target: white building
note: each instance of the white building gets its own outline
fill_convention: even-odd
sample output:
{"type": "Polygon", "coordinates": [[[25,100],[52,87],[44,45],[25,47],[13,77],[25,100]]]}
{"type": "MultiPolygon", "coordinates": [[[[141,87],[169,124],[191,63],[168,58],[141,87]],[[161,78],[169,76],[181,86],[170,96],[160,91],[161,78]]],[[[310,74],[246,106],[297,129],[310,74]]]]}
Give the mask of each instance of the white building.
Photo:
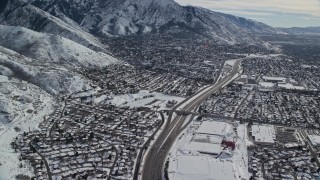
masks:
{"type": "Polygon", "coordinates": [[[311,143],[314,147],[320,147],[320,136],[314,135],[308,135],[308,138],[311,143]]]}
{"type": "Polygon", "coordinates": [[[257,144],[269,145],[273,145],[275,143],[276,135],[274,127],[271,125],[252,125],[252,135],[254,139],[254,142],[257,144]]]}

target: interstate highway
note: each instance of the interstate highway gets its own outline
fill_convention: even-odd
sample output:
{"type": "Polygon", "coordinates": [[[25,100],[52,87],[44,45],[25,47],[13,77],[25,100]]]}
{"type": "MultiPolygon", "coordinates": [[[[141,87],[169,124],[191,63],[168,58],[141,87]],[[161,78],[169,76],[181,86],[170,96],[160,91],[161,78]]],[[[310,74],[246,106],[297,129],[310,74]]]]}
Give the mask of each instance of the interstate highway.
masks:
{"type": "MultiPolygon", "coordinates": [[[[142,168],[142,180],[161,180],[163,176],[165,160],[173,144],[180,133],[181,132],[181,128],[188,117],[183,115],[177,115],[171,122],[172,115],[170,115],[168,120],[170,123],[166,129],[164,129],[148,152],[145,158],[145,161],[142,168]]],[[[244,59],[237,59],[230,73],[221,79],[213,85],[209,86],[204,90],[199,92],[192,97],[185,103],[184,103],[178,107],[173,108],[175,109],[180,108],[181,111],[193,111],[197,109],[203,101],[207,99],[211,94],[216,93],[221,89],[230,83],[235,76],[238,76],[241,66],[241,61],[244,59]]]]}

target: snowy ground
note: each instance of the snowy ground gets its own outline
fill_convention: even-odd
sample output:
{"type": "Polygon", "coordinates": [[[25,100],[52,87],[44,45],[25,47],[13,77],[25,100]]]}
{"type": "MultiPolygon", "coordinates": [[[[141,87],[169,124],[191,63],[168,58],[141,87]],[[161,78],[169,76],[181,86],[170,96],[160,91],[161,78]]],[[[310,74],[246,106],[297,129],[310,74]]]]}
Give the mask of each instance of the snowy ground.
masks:
{"type": "Polygon", "coordinates": [[[203,122],[193,121],[178,139],[171,149],[169,156],[169,164],[168,173],[170,180],[180,180],[213,179],[220,180],[225,179],[229,180],[248,179],[250,176],[248,172],[248,157],[247,146],[252,144],[248,139],[246,125],[244,124],[232,124],[221,121],[216,122],[209,119],[203,122]],[[237,144],[235,150],[228,149],[221,146],[221,142],[224,138],[229,141],[233,141],[237,144]],[[201,133],[197,133],[197,130],[206,127],[214,131],[224,133],[218,135],[213,133],[205,134],[201,133]],[[216,129],[221,128],[222,124],[225,127],[223,131],[216,129]],[[219,123],[219,127],[215,125],[219,123]]]}
{"type": "Polygon", "coordinates": [[[234,65],[238,60],[236,59],[232,59],[234,60],[227,60],[225,63],[225,65],[229,65],[233,67],[234,65]]]}
{"type": "Polygon", "coordinates": [[[30,130],[36,129],[38,125],[43,119],[44,116],[52,112],[53,108],[51,105],[53,100],[46,92],[35,86],[14,78],[10,79],[2,77],[0,80],[0,116],[0,133],[0,180],[8,180],[15,179],[16,174],[32,175],[33,169],[25,162],[19,161],[19,154],[14,152],[10,144],[17,135],[30,130]],[[23,168],[19,167],[22,162],[23,168]]]}
{"type": "Polygon", "coordinates": [[[170,101],[174,100],[178,103],[179,103],[185,99],[185,98],[174,96],[166,95],[159,93],[154,92],[152,93],[146,90],[143,90],[136,94],[128,94],[116,96],[114,96],[112,100],[108,101],[115,105],[120,106],[141,107],[147,107],[158,110],[162,110],[171,109],[166,107],[167,102],[170,100],[170,101]]]}

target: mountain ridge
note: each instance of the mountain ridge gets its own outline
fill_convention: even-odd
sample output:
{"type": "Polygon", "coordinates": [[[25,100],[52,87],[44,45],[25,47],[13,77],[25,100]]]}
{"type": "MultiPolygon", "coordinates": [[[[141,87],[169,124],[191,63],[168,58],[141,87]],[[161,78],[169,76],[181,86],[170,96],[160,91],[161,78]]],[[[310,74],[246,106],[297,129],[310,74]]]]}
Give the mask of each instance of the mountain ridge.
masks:
{"type": "Polygon", "coordinates": [[[289,34],[296,35],[320,35],[320,27],[293,27],[289,28],[278,28],[285,32],[289,34]]]}
{"type": "Polygon", "coordinates": [[[19,26],[27,28],[35,31],[54,34],[67,38],[94,50],[103,52],[108,53],[104,44],[103,46],[98,39],[78,25],[70,20],[63,20],[48,13],[38,8],[27,2],[19,0],[11,0],[0,14],[0,24],[12,26],[19,26]]]}
{"type": "Polygon", "coordinates": [[[52,34],[36,32],[26,28],[22,27],[0,25],[0,32],[2,35],[0,38],[0,45],[7,48],[15,51],[25,56],[35,59],[41,60],[41,63],[52,63],[63,64],[69,68],[78,67],[92,68],[93,67],[102,67],[107,65],[118,61],[114,58],[101,52],[97,52],[83,46],[75,42],[60,36],[52,34]]]}
{"type": "MultiPolygon", "coordinates": [[[[216,12],[202,8],[190,6],[182,6],[172,0],[162,0],[158,1],[152,0],[121,0],[117,1],[109,0],[104,1],[102,0],[70,0],[66,1],[58,0],[26,0],[22,3],[26,3],[29,8],[35,11],[40,11],[45,16],[50,17],[50,21],[45,24],[43,29],[47,32],[55,34],[55,32],[48,30],[53,24],[63,26],[58,30],[70,32],[79,36],[63,36],[86,46],[93,45],[104,48],[98,44],[80,42],[87,37],[90,37],[90,33],[99,37],[112,37],[150,33],[176,33],[199,34],[207,38],[211,38],[218,43],[231,44],[258,44],[262,42],[251,34],[257,32],[263,33],[268,32],[278,33],[276,29],[261,23],[243,18],[216,12]],[[72,28],[76,29],[77,33],[71,31],[72,28]]],[[[20,23],[11,19],[2,17],[2,22],[0,17],[0,23],[5,22],[9,25],[20,25],[35,30],[30,24],[40,22],[32,19],[28,22],[20,23]]],[[[2,14],[14,14],[15,10],[11,12],[10,10],[15,8],[10,7],[11,1],[10,1],[6,8],[2,14]]],[[[24,14],[25,17],[39,15],[39,13],[35,13],[31,11],[24,14]]],[[[19,0],[11,0],[16,2],[22,2],[19,0]]],[[[18,7],[19,10],[24,7],[18,7]]]]}
{"type": "Polygon", "coordinates": [[[37,86],[50,94],[55,95],[62,91],[65,92],[72,92],[76,90],[81,90],[82,86],[89,86],[89,81],[76,72],[80,68],[99,68],[104,67],[110,64],[119,63],[120,61],[104,53],[94,51],[75,42],[57,35],[37,32],[23,27],[0,25],[0,76],[2,74],[1,67],[10,70],[15,77],[37,86]]]}

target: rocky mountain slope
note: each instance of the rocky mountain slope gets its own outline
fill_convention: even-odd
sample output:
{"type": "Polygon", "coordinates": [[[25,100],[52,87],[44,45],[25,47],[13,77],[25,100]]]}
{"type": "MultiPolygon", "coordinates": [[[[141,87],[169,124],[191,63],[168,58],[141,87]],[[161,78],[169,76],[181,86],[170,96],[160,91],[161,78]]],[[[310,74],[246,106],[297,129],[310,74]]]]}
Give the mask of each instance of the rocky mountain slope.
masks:
{"type": "Polygon", "coordinates": [[[220,16],[229,20],[243,29],[253,34],[257,33],[262,34],[281,34],[283,33],[281,29],[278,29],[270,26],[263,23],[241,17],[239,17],[227,14],[216,12],[212,12],[218,16],[220,16]]]}
{"type": "Polygon", "coordinates": [[[24,56],[14,51],[5,48],[0,45],[0,75],[5,76],[10,79],[11,78],[15,78],[25,82],[31,84],[35,85],[44,90],[48,93],[53,95],[57,94],[61,92],[72,92],[76,90],[80,90],[84,86],[88,86],[88,82],[83,78],[77,74],[69,70],[62,66],[52,64],[49,66],[45,64],[36,64],[37,60],[30,58],[24,56]]]}
{"type": "Polygon", "coordinates": [[[33,64],[41,65],[45,65],[58,64],[68,68],[80,67],[91,68],[98,67],[102,67],[108,65],[108,64],[117,62],[117,60],[109,55],[101,52],[97,52],[83,46],[68,39],[56,35],[36,32],[25,28],[12,26],[8,26],[0,25],[0,45],[17,52],[23,55],[34,59],[33,64]]]}
{"type": "Polygon", "coordinates": [[[257,32],[262,33],[268,32],[277,33],[278,30],[264,24],[254,21],[211,11],[201,8],[188,6],[184,7],[171,0],[70,0],[26,0],[10,0],[0,15],[0,23],[5,23],[9,25],[20,25],[37,31],[48,32],[55,34],[63,31],[62,36],[70,39],[87,46],[101,47],[88,32],[95,35],[111,37],[147,33],[176,33],[199,34],[209,37],[215,40],[219,43],[237,44],[242,43],[253,44],[259,42],[252,34],[257,32]]]}
{"type": "Polygon", "coordinates": [[[102,45],[98,39],[86,31],[75,22],[70,19],[66,18],[65,19],[54,16],[45,11],[34,6],[28,2],[21,0],[4,0],[1,5],[0,14],[0,24],[6,25],[17,26],[21,26],[35,31],[49,33],[59,35],[63,37],[67,38],[87,47],[98,51],[107,52],[104,45],[102,45]]]}
{"type": "Polygon", "coordinates": [[[16,100],[12,100],[14,92],[17,94],[13,97],[27,97],[28,103],[32,104],[33,100],[38,97],[38,93],[33,92],[41,92],[44,99],[52,99],[52,97],[61,93],[69,93],[81,90],[83,87],[90,88],[90,81],[78,73],[79,68],[92,68],[103,67],[112,63],[118,63],[118,60],[102,52],[97,52],[60,36],[46,33],[40,33],[21,27],[0,25],[0,96],[0,124],[14,119],[18,116],[20,111],[15,111],[14,109],[20,108],[21,101],[19,99],[16,104],[12,104],[16,100]],[[25,87],[30,87],[33,91],[25,87]],[[17,87],[16,89],[9,87],[17,87]]]}

